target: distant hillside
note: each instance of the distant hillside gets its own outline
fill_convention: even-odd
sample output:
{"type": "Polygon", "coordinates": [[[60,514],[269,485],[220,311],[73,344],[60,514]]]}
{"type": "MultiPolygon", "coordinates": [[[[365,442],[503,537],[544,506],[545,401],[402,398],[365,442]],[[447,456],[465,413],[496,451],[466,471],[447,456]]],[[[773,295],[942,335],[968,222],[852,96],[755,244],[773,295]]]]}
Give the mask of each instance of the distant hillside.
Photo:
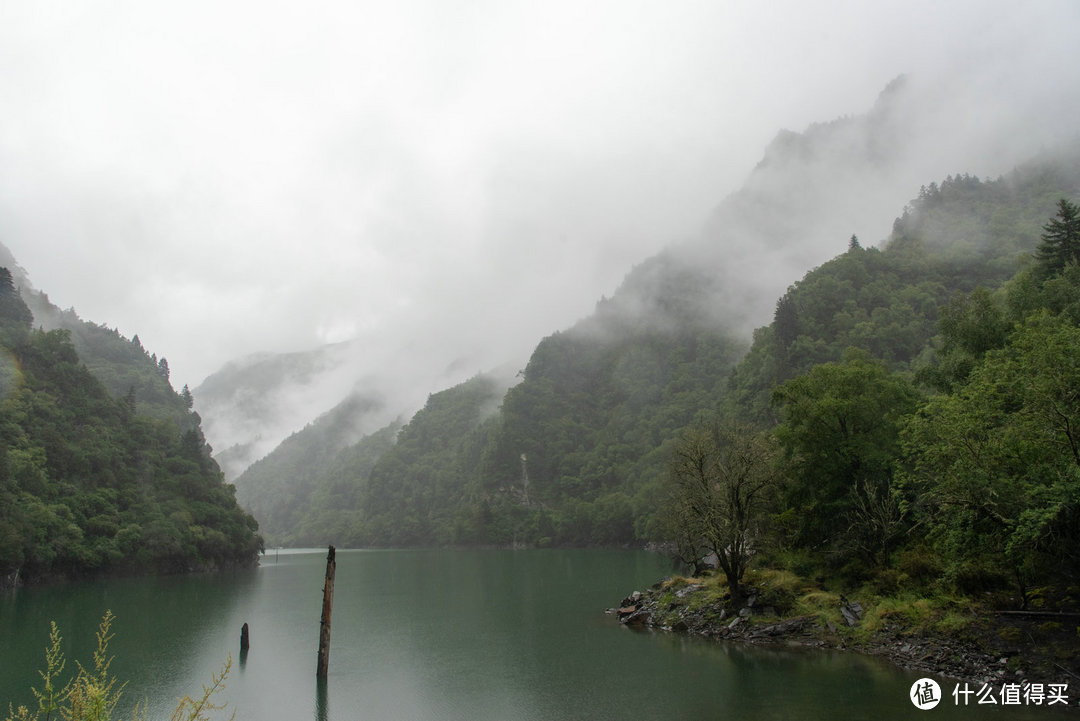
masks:
{"type": "MultiPolygon", "coordinates": [[[[232,362],[208,377],[193,390],[199,412],[205,417],[206,433],[216,443],[215,456],[229,480],[234,479],[255,461],[272,451],[295,427],[282,429],[282,418],[311,420],[332,408],[351,392],[353,380],[346,365],[346,348],[338,343],[311,351],[286,354],[260,354],[232,362]]],[[[379,422],[370,425],[369,430],[374,430],[389,420],[381,417],[379,422]]]]}
{"type": "Polygon", "coordinates": [[[371,435],[363,433],[356,427],[356,421],[380,410],[380,400],[353,395],[285,440],[268,455],[253,464],[236,480],[237,498],[241,505],[259,518],[261,531],[275,545],[295,545],[286,537],[296,534],[304,518],[321,495],[327,495],[326,502],[330,508],[341,510],[352,506],[344,499],[359,492],[358,487],[339,495],[327,492],[336,483],[335,471],[346,459],[357,479],[364,478],[379,456],[392,445],[400,423],[395,423],[371,435]]]}
{"type": "MultiPolygon", "coordinates": [[[[425,459],[432,454],[426,443],[436,443],[438,459],[461,450],[459,444],[494,414],[509,382],[495,375],[481,375],[449,390],[431,396],[425,406],[405,428],[400,420],[359,439],[354,420],[371,415],[364,411],[377,402],[355,395],[291,436],[266,457],[256,462],[235,480],[241,504],[257,516],[269,542],[274,545],[365,545],[374,534],[369,528],[381,525],[381,517],[394,524],[401,511],[424,497],[427,509],[444,508],[463,493],[472,473],[456,459],[437,470],[425,469],[423,481],[397,477],[392,469],[400,467],[425,468],[425,459]]],[[[417,523],[412,526],[400,525],[392,532],[403,537],[430,523],[417,523]]]]}

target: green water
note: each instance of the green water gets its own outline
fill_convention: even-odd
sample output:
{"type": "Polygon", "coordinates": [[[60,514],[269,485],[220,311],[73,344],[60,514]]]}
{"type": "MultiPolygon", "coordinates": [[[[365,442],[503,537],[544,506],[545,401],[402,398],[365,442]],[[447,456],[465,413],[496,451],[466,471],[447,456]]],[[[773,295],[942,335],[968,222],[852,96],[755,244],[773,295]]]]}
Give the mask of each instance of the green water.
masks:
{"type": "Polygon", "coordinates": [[[315,668],[326,552],[306,552],[270,552],[259,568],[242,573],[109,581],[27,589],[0,598],[0,702],[30,703],[28,688],[36,682],[51,619],[60,626],[69,656],[89,663],[95,625],[107,608],[116,614],[113,673],[127,681],[126,701],[148,700],[152,719],[167,719],[180,696],[196,693],[230,654],[234,661],[225,696],[240,720],[427,720],[568,721],[572,719],[849,719],[936,718],[1059,718],[1053,709],[956,708],[945,687],[946,701],[931,711],[919,711],[906,699],[916,675],[856,654],[761,649],[624,628],[602,611],[632,590],[646,587],[672,571],[663,557],[638,551],[338,551],[329,678],[323,687],[316,683],[315,668]],[[246,621],[251,629],[251,649],[242,663],[239,655],[240,628],[246,621]]]}

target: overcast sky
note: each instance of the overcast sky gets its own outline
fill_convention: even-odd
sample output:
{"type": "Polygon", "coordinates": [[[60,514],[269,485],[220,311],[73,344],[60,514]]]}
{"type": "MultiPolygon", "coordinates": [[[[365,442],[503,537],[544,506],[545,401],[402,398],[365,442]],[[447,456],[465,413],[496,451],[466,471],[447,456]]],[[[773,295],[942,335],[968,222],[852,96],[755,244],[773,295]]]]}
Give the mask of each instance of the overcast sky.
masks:
{"type": "Polygon", "coordinates": [[[196,384],[229,359],[258,351],[293,351],[359,336],[394,347],[402,337],[423,338],[422,353],[445,347],[448,361],[478,346],[491,349],[490,357],[527,353],[539,338],[588,314],[602,293],[610,294],[631,265],[699,229],[710,209],[743,181],[776,131],[866,111],[885,84],[899,74],[968,73],[981,67],[1022,69],[1046,77],[1080,62],[1080,2],[985,0],[588,1],[446,0],[287,2],[272,0],[0,0],[0,238],[53,303],[132,335],[171,363],[174,385],[196,384]]]}

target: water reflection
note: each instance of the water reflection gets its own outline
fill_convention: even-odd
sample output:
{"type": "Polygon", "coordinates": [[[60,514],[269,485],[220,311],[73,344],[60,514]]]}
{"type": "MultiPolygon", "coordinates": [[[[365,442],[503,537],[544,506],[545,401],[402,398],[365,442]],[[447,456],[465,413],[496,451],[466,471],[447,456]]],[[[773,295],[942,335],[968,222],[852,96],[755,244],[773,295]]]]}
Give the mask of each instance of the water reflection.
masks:
{"type": "Polygon", "coordinates": [[[315,718],[316,721],[328,721],[329,717],[328,704],[328,693],[327,691],[328,683],[326,678],[317,678],[316,685],[315,718]]]}
{"type": "MultiPolygon", "coordinates": [[[[844,653],[725,644],[671,633],[631,632],[601,611],[632,589],[646,587],[669,571],[666,559],[642,553],[593,551],[338,551],[331,678],[317,682],[315,671],[326,550],[318,549],[309,554],[281,554],[253,573],[109,582],[24,591],[0,603],[0,708],[10,700],[24,704],[48,636],[48,619],[57,619],[70,646],[69,659],[89,660],[95,626],[106,607],[117,613],[114,672],[129,683],[124,697],[149,703],[151,721],[167,721],[178,697],[198,691],[229,655],[236,655],[238,629],[249,623],[250,653],[241,652],[222,699],[241,719],[347,721],[363,716],[383,720],[555,721],[680,718],[785,719],[922,718],[907,696],[915,678],[875,659],[844,653]]],[[[971,712],[941,705],[933,713],[936,719],[971,718],[971,712]]],[[[1001,718],[1043,718],[1030,710],[1002,713],[1001,718]]]]}

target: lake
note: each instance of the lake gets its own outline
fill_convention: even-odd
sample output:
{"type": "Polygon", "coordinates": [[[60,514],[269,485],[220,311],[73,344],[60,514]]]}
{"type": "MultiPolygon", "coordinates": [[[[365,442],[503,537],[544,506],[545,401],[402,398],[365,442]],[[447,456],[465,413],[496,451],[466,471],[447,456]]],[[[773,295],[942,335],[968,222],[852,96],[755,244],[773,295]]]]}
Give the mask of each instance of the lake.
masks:
{"type": "MultiPolygon", "coordinates": [[[[97,623],[108,608],[115,614],[112,672],[128,684],[118,718],[130,718],[130,703],[146,699],[153,719],[167,719],[182,695],[197,694],[230,655],[234,662],[223,697],[241,720],[401,720],[540,721],[656,719],[849,719],[924,718],[907,698],[917,675],[858,654],[753,648],[668,633],[630,630],[603,612],[633,590],[645,588],[673,571],[666,557],[643,552],[586,550],[484,551],[426,550],[338,550],[329,679],[318,685],[315,673],[326,549],[268,552],[257,569],[232,573],[112,580],[23,589],[0,597],[0,702],[31,703],[29,686],[39,684],[50,619],[60,626],[71,669],[75,658],[89,665],[97,623]],[[248,622],[252,649],[241,662],[239,651],[240,629],[248,622]]],[[[929,714],[936,718],[981,718],[988,709],[954,707],[951,682],[941,681],[945,700],[929,714]]],[[[1011,708],[988,714],[994,718],[1053,718],[1059,715],[1046,708],[1011,708]]]]}

